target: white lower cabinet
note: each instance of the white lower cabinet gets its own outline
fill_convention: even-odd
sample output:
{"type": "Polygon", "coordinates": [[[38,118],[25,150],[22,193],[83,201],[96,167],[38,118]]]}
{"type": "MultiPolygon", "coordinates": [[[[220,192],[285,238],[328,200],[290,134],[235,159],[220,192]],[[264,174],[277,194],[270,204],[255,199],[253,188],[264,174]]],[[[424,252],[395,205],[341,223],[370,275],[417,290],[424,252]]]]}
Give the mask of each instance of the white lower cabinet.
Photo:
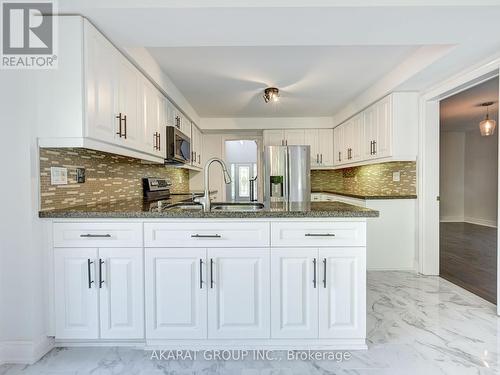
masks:
{"type": "Polygon", "coordinates": [[[252,338],[269,338],[270,330],[269,299],[270,288],[269,273],[269,249],[253,248],[228,249],[216,248],[148,248],[146,252],[146,291],[147,337],[153,339],[252,338]]]}
{"type": "Polygon", "coordinates": [[[302,248],[272,249],[271,262],[271,271],[272,277],[271,292],[272,338],[308,338],[331,339],[364,338],[366,335],[365,248],[352,247],[350,248],[302,248]]]}
{"type": "Polygon", "coordinates": [[[271,258],[271,304],[272,338],[318,338],[318,294],[317,289],[318,285],[317,270],[317,250],[306,248],[289,248],[285,249],[272,249],[271,258]]]}
{"type": "Polygon", "coordinates": [[[95,261],[97,257],[97,249],[93,248],[78,249],[68,248],[59,248],[54,251],[55,292],[55,318],[56,339],[97,339],[99,332],[98,307],[98,293],[95,284],[95,261]]]}
{"type": "Polygon", "coordinates": [[[146,337],[153,339],[201,339],[207,337],[207,290],[206,267],[206,249],[188,248],[147,248],[145,257],[146,261],[145,267],[146,283],[146,337]]]}
{"type": "Polygon", "coordinates": [[[55,292],[55,315],[56,339],[144,339],[143,288],[143,273],[142,248],[56,248],[54,252],[55,292]]]}
{"type": "Polygon", "coordinates": [[[143,253],[141,248],[104,248],[99,250],[98,271],[99,291],[100,311],[100,325],[101,339],[131,339],[144,337],[144,311],[143,274],[143,253]]]}
{"type": "Polygon", "coordinates": [[[319,249],[321,284],[319,288],[319,338],[364,338],[366,334],[366,273],[365,248],[323,248],[319,249]]]}
{"type": "Polygon", "coordinates": [[[226,249],[208,249],[209,284],[208,301],[208,338],[270,338],[270,268],[269,249],[250,248],[226,249]]]}
{"type": "Polygon", "coordinates": [[[217,347],[248,343],[249,347],[274,347],[307,348],[311,345],[324,348],[349,349],[365,348],[366,326],[366,221],[362,219],[317,221],[300,219],[277,221],[247,221],[243,232],[241,222],[204,220],[176,222],[167,220],[140,223],[68,222],[54,224],[54,265],[55,335],[57,340],[85,340],[89,342],[131,340],[144,340],[146,345],[180,345],[184,348],[217,347]],[[121,247],[128,236],[133,246],[144,241],[145,247],[121,247]],[[251,233],[255,238],[245,235],[239,240],[234,231],[241,234],[251,233]]]}

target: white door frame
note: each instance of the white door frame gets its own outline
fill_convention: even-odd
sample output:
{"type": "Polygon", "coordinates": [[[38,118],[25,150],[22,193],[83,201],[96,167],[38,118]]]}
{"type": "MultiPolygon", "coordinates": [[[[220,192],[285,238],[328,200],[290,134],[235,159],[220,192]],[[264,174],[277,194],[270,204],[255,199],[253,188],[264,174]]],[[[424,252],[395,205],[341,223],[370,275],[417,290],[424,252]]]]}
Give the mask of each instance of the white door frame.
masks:
{"type": "MultiPolygon", "coordinates": [[[[419,228],[418,243],[418,271],[425,275],[439,275],[439,204],[437,200],[439,193],[439,162],[439,132],[439,102],[444,99],[499,75],[500,65],[500,56],[485,62],[450,78],[424,93],[420,96],[419,147],[418,170],[418,224],[419,228]]],[[[500,296],[500,280],[497,272],[497,296],[500,296]]],[[[500,254],[500,241],[497,241],[497,252],[500,254]]],[[[499,195],[498,213],[500,218],[500,193],[499,195]]],[[[500,304],[497,304],[497,312],[500,316],[500,304]]],[[[497,269],[500,269],[500,255],[498,260],[497,269]]],[[[500,165],[500,147],[499,149],[499,167],[500,165]]]]}

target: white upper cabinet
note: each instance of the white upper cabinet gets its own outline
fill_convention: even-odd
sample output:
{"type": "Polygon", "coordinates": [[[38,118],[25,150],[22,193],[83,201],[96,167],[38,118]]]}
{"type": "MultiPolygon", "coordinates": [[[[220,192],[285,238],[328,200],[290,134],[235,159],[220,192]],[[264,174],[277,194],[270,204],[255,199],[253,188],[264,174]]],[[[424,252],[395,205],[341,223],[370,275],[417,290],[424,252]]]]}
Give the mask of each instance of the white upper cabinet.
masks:
{"type": "Polygon", "coordinates": [[[333,144],[334,140],[333,133],[333,129],[317,129],[318,139],[318,150],[320,157],[320,167],[330,167],[334,165],[334,157],[333,144]]]}
{"type": "Polygon", "coordinates": [[[116,143],[119,139],[118,130],[119,124],[118,113],[115,112],[117,93],[116,87],[118,78],[116,73],[115,62],[117,58],[117,52],[108,40],[101,35],[96,29],[85,23],[85,34],[86,38],[85,51],[86,97],[86,136],[98,140],[111,143],[116,143]]]}
{"type": "Polygon", "coordinates": [[[332,167],[334,166],[333,144],[334,140],[333,133],[333,129],[289,129],[285,130],[264,130],[264,145],[267,146],[294,145],[309,145],[311,149],[311,168],[332,167]]]}
{"type": "Polygon", "coordinates": [[[305,135],[304,129],[289,129],[284,131],[284,139],[285,145],[304,145],[304,133],[305,135]]]}
{"type": "Polygon", "coordinates": [[[151,154],[161,157],[165,157],[165,139],[166,125],[165,112],[167,107],[165,97],[148,81],[143,79],[142,84],[143,89],[142,98],[143,124],[142,132],[143,143],[145,147],[144,151],[151,154]]]}
{"type": "Polygon", "coordinates": [[[335,166],[342,165],[345,161],[343,160],[345,160],[343,152],[344,148],[344,129],[346,124],[342,124],[334,128],[334,164],[335,166]]]}
{"type": "Polygon", "coordinates": [[[264,138],[264,145],[267,146],[283,146],[284,144],[284,131],[279,129],[277,130],[266,130],[263,132],[264,138]]]}
{"type": "Polygon", "coordinates": [[[383,161],[398,160],[416,160],[417,151],[418,108],[418,94],[407,92],[390,94],[342,124],[336,127],[334,131],[334,145],[335,165],[357,164],[383,159],[383,161]]]}
{"type": "Polygon", "coordinates": [[[202,141],[202,134],[200,130],[195,126],[197,125],[192,124],[191,135],[191,145],[192,153],[191,158],[192,162],[192,166],[201,168],[202,166],[202,155],[201,157],[203,144],[202,141]]]}
{"type": "Polygon", "coordinates": [[[304,129],[287,129],[285,130],[280,129],[276,130],[264,130],[264,146],[275,146],[298,145],[305,145],[305,133],[304,129]]]}
{"type": "Polygon", "coordinates": [[[166,95],[135,65],[87,20],[79,16],[60,16],[59,20],[60,34],[60,60],[66,62],[48,74],[40,77],[40,86],[52,94],[40,99],[40,106],[44,108],[44,116],[39,121],[42,137],[38,138],[40,147],[71,147],[86,148],[133,157],[159,163],[164,162],[166,125],[175,125],[175,117],[181,131],[191,138],[191,120],[172,105],[168,107],[166,95]]]}

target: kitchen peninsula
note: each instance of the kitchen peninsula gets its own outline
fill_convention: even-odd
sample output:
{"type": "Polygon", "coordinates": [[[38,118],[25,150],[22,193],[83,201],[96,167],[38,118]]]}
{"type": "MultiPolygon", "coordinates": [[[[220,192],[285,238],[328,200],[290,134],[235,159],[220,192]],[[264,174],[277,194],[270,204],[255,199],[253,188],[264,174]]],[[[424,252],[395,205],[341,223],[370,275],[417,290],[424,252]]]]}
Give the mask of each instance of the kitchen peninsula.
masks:
{"type": "Polygon", "coordinates": [[[240,210],[214,203],[211,212],[204,212],[184,197],[175,199],[165,206],[146,205],[140,200],[100,204],[39,212],[53,236],[49,249],[54,264],[51,319],[53,323],[53,334],[58,345],[110,343],[114,345],[134,344],[146,347],[201,349],[205,348],[288,349],[366,349],[366,218],[379,216],[377,211],[338,202],[313,202],[299,207],[292,204],[264,208],[259,205],[240,210]]]}

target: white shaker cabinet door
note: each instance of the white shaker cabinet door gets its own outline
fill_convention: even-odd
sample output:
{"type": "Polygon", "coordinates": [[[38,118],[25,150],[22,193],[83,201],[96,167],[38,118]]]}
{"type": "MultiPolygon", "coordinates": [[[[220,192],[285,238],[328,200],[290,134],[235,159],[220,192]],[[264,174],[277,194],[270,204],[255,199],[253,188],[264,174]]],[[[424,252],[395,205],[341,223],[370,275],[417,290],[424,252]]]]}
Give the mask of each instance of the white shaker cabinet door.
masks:
{"type": "Polygon", "coordinates": [[[100,248],[97,269],[96,285],[99,290],[101,339],[140,339],[144,337],[144,317],[143,266],[143,248],[100,248]]]}
{"type": "Polygon", "coordinates": [[[319,290],[319,338],[364,338],[366,334],[366,318],[365,314],[366,304],[366,248],[353,247],[351,248],[332,248],[319,250],[321,283],[319,290]]]}
{"type": "Polygon", "coordinates": [[[86,135],[90,138],[110,143],[120,144],[118,135],[117,135],[119,124],[118,111],[115,112],[115,103],[117,92],[118,78],[116,73],[115,64],[117,57],[117,52],[108,40],[104,37],[92,26],[86,21],[85,26],[85,83],[86,105],[86,135]]]}
{"type": "Polygon", "coordinates": [[[207,258],[209,290],[208,295],[208,337],[213,339],[232,338],[270,338],[270,268],[269,249],[247,248],[231,248],[229,249],[208,249],[207,258]]]}
{"type": "Polygon", "coordinates": [[[318,291],[319,287],[317,249],[292,249],[272,249],[271,258],[271,316],[272,338],[318,338],[318,291]]]}
{"type": "Polygon", "coordinates": [[[186,248],[161,248],[155,249],[147,248],[146,253],[146,338],[151,339],[205,339],[207,335],[207,286],[206,263],[206,249],[186,248]]]}
{"type": "Polygon", "coordinates": [[[283,146],[285,142],[284,135],[284,131],[282,130],[265,130],[263,131],[264,141],[264,146],[283,146]]]}
{"type": "Polygon", "coordinates": [[[54,250],[55,294],[55,311],[56,339],[97,339],[99,334],[98,319],[98,299],[95,264],[97,259],[97,248],[91,248],[77,249],[73,248],[58,248],[54,250]]]}
{"type": "Polygon", "coordinates": [[[318,141],[320,157],[320,165],[324,167],[329,167],[334,165],[334,146],[333,144],[334,140],[333,129],[318,129],[318,141]]]}
{"type": "Polygon", "coordinates": [[[377,108],[377,138],[375,146],[375,152],[376,156],[380,158],[384,157],[388,157],[392,155],[392,113],[391,96],[387,96],[376,104],[377,108]]]}

